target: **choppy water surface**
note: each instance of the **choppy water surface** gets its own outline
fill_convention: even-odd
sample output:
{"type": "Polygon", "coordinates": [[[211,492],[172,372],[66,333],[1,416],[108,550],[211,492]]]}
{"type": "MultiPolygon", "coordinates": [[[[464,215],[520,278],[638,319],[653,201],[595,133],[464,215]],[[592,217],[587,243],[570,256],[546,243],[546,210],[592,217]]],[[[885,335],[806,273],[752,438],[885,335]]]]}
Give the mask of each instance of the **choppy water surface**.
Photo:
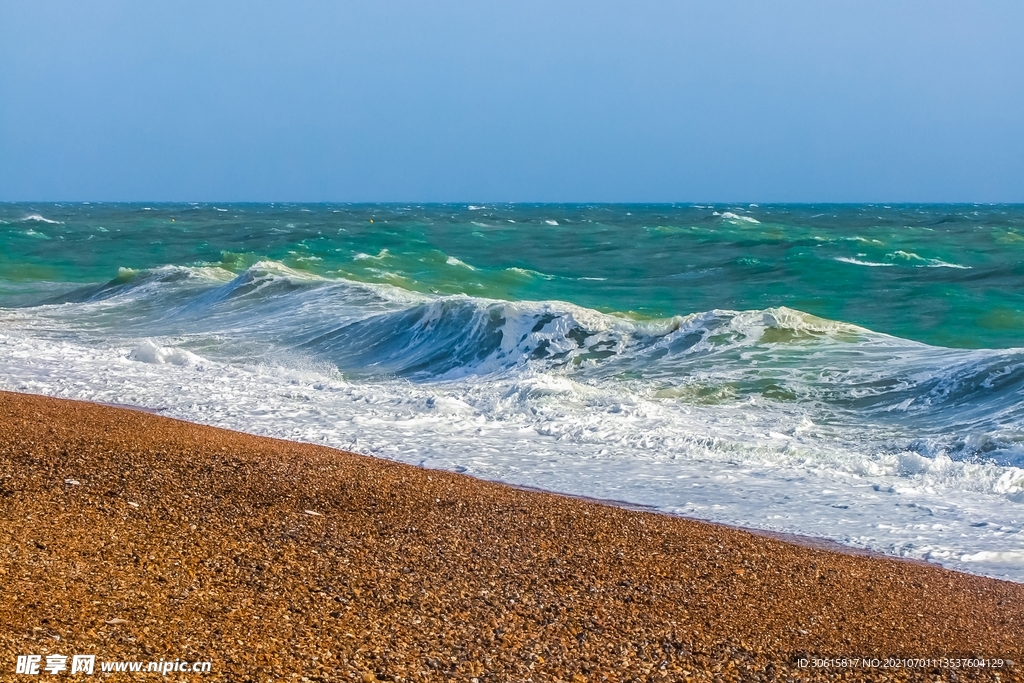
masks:
{"type": "Polygon", "coordinates": [[[320,442],[404,461],[559,491],[648,505],[665,511],[741,525],[812,535],[995,576],[1024,580],[1024,260],[1024,206],[698,206],[102,205],[0,204],[0,388],[147,406],[177,417],[274,436],[320,442]]]}

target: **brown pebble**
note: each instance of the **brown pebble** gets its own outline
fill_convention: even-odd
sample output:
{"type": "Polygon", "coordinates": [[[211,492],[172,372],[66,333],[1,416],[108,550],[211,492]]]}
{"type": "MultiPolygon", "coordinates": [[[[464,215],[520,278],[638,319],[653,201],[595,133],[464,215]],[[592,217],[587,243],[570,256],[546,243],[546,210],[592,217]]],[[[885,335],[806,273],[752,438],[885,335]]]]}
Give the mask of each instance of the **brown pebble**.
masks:
{"type": "Polygon", "coordinates": [[[18,655],[94,653],[98,660],[213,662],[211,672],[187,680],[218,681],[509,681],[603,681],[1022,680],[1010,660],[1019,661],[1024,647],[1024,585],[946,571],[939,567],[831,550],[724,527],[510,487],[304,444],[254,437],[124,409],[0,392],[0,680],[7,680],[18,655]],[[814,668],[800,662],[839,658],[991,658],[1003,668],[814,668]]]}

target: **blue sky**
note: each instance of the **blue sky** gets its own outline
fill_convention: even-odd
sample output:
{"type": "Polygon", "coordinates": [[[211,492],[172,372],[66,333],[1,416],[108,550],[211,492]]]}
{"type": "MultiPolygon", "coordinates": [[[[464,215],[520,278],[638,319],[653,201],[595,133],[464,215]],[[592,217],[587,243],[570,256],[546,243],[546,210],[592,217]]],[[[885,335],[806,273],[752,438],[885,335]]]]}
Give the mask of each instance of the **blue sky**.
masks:
{"type": "Polygon", "coordinates": [[[3,0],[0,11],[0,200],[486,201],[1024,201],[1024,2],[927,0],[631,2],[528,0],[517,2],[376,0],[363,2],[113,2],[3,0]]]}

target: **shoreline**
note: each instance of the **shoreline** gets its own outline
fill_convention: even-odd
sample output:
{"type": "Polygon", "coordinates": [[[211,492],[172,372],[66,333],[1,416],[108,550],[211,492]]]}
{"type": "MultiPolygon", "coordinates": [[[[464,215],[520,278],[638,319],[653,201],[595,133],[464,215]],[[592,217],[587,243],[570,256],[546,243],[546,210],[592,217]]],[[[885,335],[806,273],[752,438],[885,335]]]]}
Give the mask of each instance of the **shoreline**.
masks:
{"type": "Polygon", "coordinates": [[[201,680],[544,681],[826,680],[848,673],[862,680],[1016,680],[1024,646],[1024,585],[946,570],[936,565],[800,545],[728,526],[535,491],[312,445],[243,434],[132,409],[0,391],[0,671],[13,673],[16,655],[92,653],[106,660],[188,659],[213,663],[201,680]],[[817,658],[891,658],[914,663],[895,668],[807,668],[817,658]],[[941,658],[986,658],[986,668],[939,665],[941,658]]]}
{"type": "MultiPolygon", "coordinates": [[[[920,559],[897,556],[870,549],[847,545],[829,538],[732,524],[663,511],[653,506],[613,499],[600,498],[535,487],[496,479],[484,479],[467,475],[461,475],[523,491],[560,496],[591,503],[691,521],[704,524],[742,531],[787,543],[813,549],[825,550],[859,556],[878,558],[927,566],[935,566],[958,573],[1014,583],[1022,583],[972,573],[946,567],[940,563],[920,559]]],[[[211,426],[166,415],[160,410],[137,405],[75,399],[59,399],[72,400],[119,409],[134,410],[186,423],[207,427],[211,426]]],[[[320,446],[311,442],[294,441],[244,432],[237,433],[283,441],[287,443],[299,443],[320,446]]],[[[462,474],[450,470],[426,468],[411,464],[403,463],[424,471],[440,471],[456,474],[462,474]]],[[[355,451],[341,451],[368,458],[397,462],[355,451]]],[[[238,431],[219,427],[211,427],[228,431],[238,431]]],[[[31,394],[41,396],[45,394],[31,394]]],[[[343,450],[327,446],[336,450],[343,450]]]]}

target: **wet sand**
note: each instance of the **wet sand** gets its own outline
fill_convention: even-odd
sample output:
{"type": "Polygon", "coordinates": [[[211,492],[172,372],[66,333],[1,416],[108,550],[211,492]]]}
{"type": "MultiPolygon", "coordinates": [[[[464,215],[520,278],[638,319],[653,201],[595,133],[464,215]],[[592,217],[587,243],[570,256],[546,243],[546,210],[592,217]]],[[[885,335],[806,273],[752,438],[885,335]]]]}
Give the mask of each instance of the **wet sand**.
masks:
{"type": "MultiPolygon", "coordinates": [[[[841,676],[861,680],[1019,680],[1019,667],[941,668],[942,661],[908,668],[802,668],[816,658],[993,658],[1019,661],[1024,654],[1024,586],[911,563],[817,548],[740,530],[496,484],[319,447],[244,435],[126,409],[0,392],[0,680],[33,680],[13,674],[17,654],[96,654],[98,660],[210,660],[210,674],[169,674],[160,680],[285,681],[559,681],[812,680],[841,676]]],[[[151,680],[156,674],[114,674],[105,680],[151,680]]]]}

